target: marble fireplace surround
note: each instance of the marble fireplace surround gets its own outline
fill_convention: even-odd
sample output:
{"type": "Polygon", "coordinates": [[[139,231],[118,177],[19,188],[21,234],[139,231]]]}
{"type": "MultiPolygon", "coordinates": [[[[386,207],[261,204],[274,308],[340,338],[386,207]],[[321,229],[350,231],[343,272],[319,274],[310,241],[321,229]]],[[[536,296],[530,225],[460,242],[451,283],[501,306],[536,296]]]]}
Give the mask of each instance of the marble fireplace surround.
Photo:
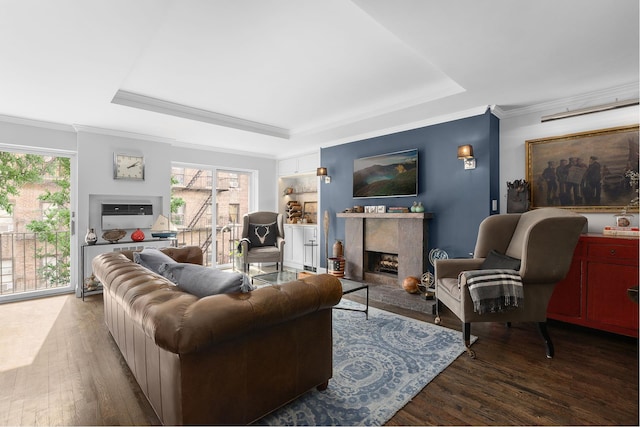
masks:
{"type": "Polygon", "coordinates": [[[419,278],[427,271],[428,264],[428,220],[434,216],[430,213],[338,213],[336,217],[345,219],[345,240],[344,245],[345,267],[345,277],[358,281],[398,286],[408,276],[415,276],[419,278]],[[398,256],[398,274],[382,273],[368,270],[368,252],[394,254],[398,256]]]}

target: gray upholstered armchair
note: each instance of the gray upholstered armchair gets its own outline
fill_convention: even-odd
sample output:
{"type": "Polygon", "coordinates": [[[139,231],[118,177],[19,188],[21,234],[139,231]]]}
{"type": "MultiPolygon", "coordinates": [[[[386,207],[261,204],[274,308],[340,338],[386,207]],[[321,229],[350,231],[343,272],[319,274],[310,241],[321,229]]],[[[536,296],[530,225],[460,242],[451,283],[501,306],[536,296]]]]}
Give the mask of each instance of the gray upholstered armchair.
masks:
{"type": "MultiPolygon", "coordinates": [[[[546,344],[547,357],[553,357],[554,349],[546,327],[547,315],[547,307],[557,282],[563,279],[569,270],[576,244],[587,221],[585,217],[567,210],[555,208],[543,208],[519,214],[504,214],[491,216],[485,219],[480,225],[473,258],[469,259],[444,259],[435,261],[436,300],[448,307],[463,322],[463,339],[469,355],[475,358],[475,354],[470,348],[470,322],[502,322],[506,323],[522,321],[536,322],[546,344]],[[520,266],[517,272],[521,279],[522,303],[507,310],[479,314],[474,307],[465,274],[459,275],[464,271],[480,270],[491,249],[520,261],[520,266]]],[[[435,323],[440,323],[440,319],[437,315],[435,323]]]]}
{"type": "Polygon", "coordinates": [[[242,240],[240,240],[243,269],[243,271],[248,272],[250,263],[275,262],[279,270],[282,270],[283,266],[284,247],[285,241],[284,236],[283,215],[275,212],[253,212],[244,215],[243,219],[242,240]]]}

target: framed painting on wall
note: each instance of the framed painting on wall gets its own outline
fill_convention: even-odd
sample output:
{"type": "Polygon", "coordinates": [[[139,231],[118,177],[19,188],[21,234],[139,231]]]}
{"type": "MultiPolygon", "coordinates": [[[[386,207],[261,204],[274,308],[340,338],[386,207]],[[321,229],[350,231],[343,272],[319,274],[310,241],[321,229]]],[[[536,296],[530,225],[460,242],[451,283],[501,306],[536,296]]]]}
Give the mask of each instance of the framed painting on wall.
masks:
{"type": "Polygon", "coordinates": [[[639,125],[633,125],[530,140],[526,140],[526,178],[531,188],[531,207],[535,208],[551,206],[565,208],[580,212],[597,212],[620,211],[628,207],[629,203],[637,196],[637,183],[631,176],[638,173],[639,133],[639,125]]]}

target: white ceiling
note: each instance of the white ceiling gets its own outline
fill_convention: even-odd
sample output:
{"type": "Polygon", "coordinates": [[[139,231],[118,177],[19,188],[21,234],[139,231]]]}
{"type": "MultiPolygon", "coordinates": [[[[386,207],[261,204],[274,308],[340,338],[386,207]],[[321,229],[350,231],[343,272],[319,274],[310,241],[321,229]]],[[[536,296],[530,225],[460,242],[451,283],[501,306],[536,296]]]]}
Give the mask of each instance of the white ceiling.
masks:
{"type": "Polygon", "coordinates": [[[277,157],[416,126],[441,118],[468,115],[496,104],[504,111],[639,83],[639,1],[635,0],[220,0],[0,0],[0,115],[143,134],[189,144],[277,157]]]}

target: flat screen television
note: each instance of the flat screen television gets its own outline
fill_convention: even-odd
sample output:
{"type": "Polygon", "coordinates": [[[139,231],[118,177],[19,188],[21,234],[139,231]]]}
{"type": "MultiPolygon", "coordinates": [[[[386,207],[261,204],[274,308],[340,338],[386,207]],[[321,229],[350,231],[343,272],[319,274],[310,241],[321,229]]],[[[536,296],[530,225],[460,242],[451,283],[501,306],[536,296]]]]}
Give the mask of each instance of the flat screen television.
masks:
{"type": "Polygon", "coordinates": [[[418,196],[418,149],[401,151],[356,159],[354,161],[353,186],[353,198],[388,197],[418,196]]]}

